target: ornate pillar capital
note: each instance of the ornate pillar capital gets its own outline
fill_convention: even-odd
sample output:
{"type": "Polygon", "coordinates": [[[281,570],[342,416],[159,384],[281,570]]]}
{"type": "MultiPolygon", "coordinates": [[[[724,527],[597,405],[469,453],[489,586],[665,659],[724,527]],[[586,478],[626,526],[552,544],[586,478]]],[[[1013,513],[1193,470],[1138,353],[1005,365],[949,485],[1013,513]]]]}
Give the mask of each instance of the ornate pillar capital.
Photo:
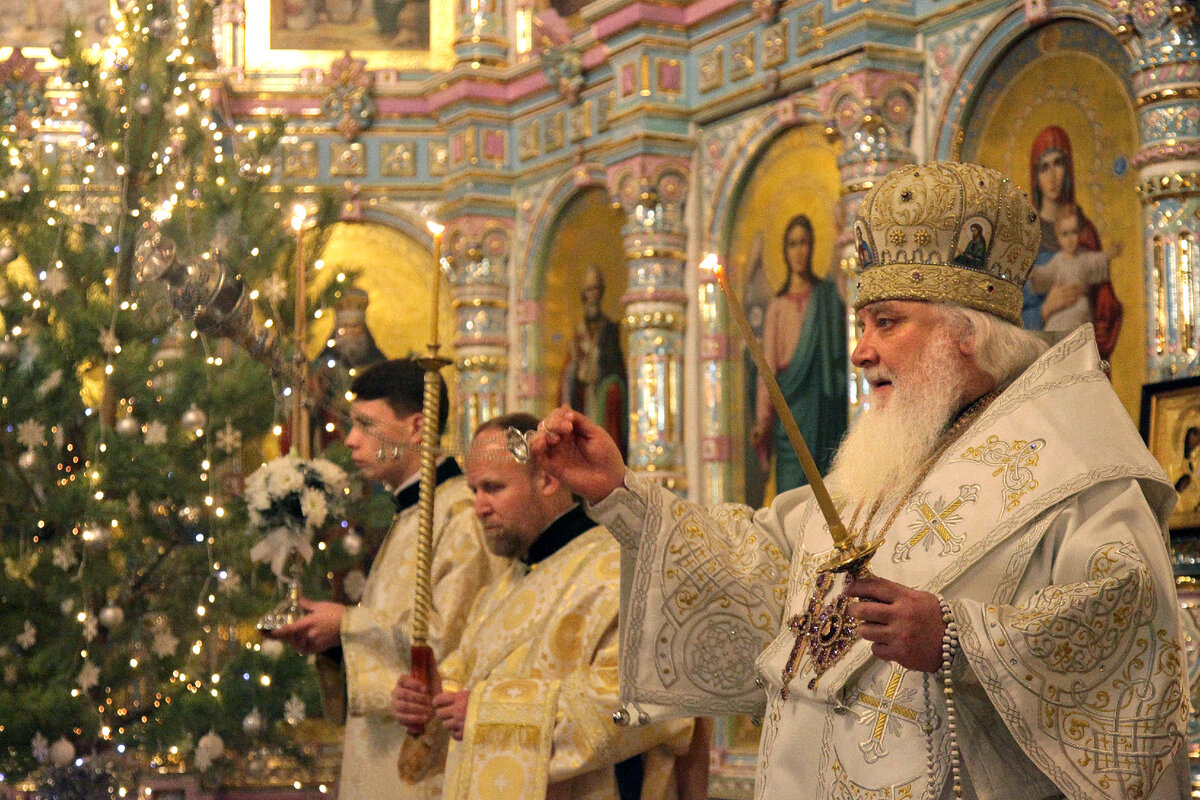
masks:
{"type": "Polygon", "coordinates": [[[509,46],[506,21],[507,10],[503,0],[456,0],[456,11],[455,38],[452,46],[456,64],[476,64],[501,65],[507,62],[509,46]]]}
{"type": "Polygon", "coordinates": [[[687,192],[690,175],[688,161],[680,157],[648,154],[634,157],[609,166],[606,171],[608,189],[615,203],[619,203],[626,213],[635,217],[639,226],[662,229],[678,229],[682,224],[682,208],[687,192]]]}
{"type": "Polygon", "coordinates": [[[443,255],[446,264],[456,331],[453,343],[458,377],[456,396],[460,452],[465,452],[474,429],[483,421],[504,412],[508,359],[509,262],[512,238],[512,220],[488,215],[464,215],[448,220],[443,255]]]}
{"type": "Polygon", "coordinates": [[[843,148],[838,160],[847,193],[856,191],[855,178],[870,182],[894,169],[915,162],[911,147],[912,135],[917,113],[919,78],[916,74],[879,69],[864,69],[859,71],[842,75],[819,88],[818,96],[827,121],[826,132],[832,142],[840,142],[843,148]]]}

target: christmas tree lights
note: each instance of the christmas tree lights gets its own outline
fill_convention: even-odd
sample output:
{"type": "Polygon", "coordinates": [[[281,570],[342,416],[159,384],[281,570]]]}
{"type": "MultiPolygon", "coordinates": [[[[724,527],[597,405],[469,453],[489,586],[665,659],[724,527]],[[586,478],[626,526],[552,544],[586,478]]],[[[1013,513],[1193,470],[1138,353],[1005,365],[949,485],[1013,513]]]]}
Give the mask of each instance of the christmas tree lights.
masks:
{"type": "MultiPolygon", "coordinates": [[[[14,54],[0,90],[25,99],[0,125],[0,540],[0,771],[5,781],[125,796],[147,770],[192,768],[213,775],[234,753],[288,740],[288,728],[315,714],[319,701],[310,666],[303,658],[259,643],[251,622],[273,603],[274,579],[251,569],[241,482],[264,456],[247,447],[281,432],[293,391],[286,365],[296,310],[288,303],[291,264],[312,261],[338,205],[330,198],[310,198],[317,225],[300,254],[288,222],[295,200],[274,179],[283,122],[243,128],[232,124],[220,82],[201,68],[210,62],[208,4],[121,0],[103,44],[87,45],[81,29],[70,30],[53,49],[61,61],[53,74],[34,71],[14,54]],[[153,276],[145,261],[170,241],[172,264],[211,290],[208,295],[153,276]],[[269,331],[273,347],[239,348],[269,331]]],[[[348,560],[355,546],[327,547],[321,541],[310,581],[348,560]]],[[[315,318],[354,277],[344,274],[298,310],[315,318]]]]}

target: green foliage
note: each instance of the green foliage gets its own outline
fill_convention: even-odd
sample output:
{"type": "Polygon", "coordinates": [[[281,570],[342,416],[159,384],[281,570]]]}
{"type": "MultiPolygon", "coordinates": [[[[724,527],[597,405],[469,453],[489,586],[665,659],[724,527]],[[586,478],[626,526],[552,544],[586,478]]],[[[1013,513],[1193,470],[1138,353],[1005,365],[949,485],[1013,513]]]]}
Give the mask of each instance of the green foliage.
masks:
{"type": "MultiPolygon", "coordinates": [[[[288,225],[295,199],[273,179],[283,125],[276,119],[257,131],[234,131],[221,112],[223,86],[196,78],[193,67],[205,61],[207,3],[131,3],[114,22],[124,47],[98,54],[70,30],[64,38],[66,70],[77,106],[25,135],[9,119],[0,138],[0,240],[20,256],[0,273],[0,582],[0,771],[11,780],[39,769],[31,745],[38,733],[51,743],[66,736],[82,757],[121,749],[145,754],[144,764],[170,746],[187,753],[202,734],[215,729],[233,749],[287,741],[283,705],[295,694],[314,717],[320,704],[309,662],[290,653],[271,660],[253,647],[252,622],[276,600],[275,578],[251,569],[240,481],[259,461],[254,449],[287,412],[271,370],[291,361],[286,342],[257,361],[227,340],[199,332],[176,309],[195,311],[195,297],[139,271],[138,245],[156,230],[174,242],[176,263],[247,297],[259,326],[269,319],[275,332],[292,329],[293,304],[247,294],[273,277],[286,279],[297,259],[297,238],[288,225]],[[266,721],[261,733],[247,734],[241,722],[256,707],[266,721]]],[[[311,262],[337,209],[333,197],[317,197],[302,257],[311,262]]],[[[325,547],[313,572],[317,579],[350,563],[341,547],[325,547]]],[[[337,283],[313,303],[329,304],[337,283]]]]}

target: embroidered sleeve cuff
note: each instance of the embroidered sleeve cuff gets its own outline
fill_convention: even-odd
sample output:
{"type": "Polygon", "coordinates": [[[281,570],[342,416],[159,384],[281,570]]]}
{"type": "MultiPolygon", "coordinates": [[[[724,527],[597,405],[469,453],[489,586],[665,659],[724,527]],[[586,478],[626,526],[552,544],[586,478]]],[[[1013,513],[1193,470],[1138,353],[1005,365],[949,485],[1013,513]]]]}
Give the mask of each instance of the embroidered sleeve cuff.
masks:
{"type": "Polygon", "coordinates": [[[651,482],[627,469],[625,473],[625,485],[615,490],[602,500],[594,504],[585,502],[585,510],[592,519],[605,526],[616,539],[622,547],[636,551],[646,512],[649,493],[654,486],[651,482]]]}
{"type": "Polygon", "coordinates": [[[410,668],[407,632],[398,626],[387,627],[372,619],[364,609],[351,607],[343,617],[342,634],[348,710],[351,715],[390,715],[390,694],[399,676],[410,668]]]}

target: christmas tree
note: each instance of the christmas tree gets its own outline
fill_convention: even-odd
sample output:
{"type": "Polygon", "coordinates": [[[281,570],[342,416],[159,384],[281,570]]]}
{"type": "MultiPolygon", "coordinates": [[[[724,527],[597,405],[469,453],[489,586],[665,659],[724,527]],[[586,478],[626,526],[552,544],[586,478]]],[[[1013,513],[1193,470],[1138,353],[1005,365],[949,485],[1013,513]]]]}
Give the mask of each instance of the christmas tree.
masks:
{"type": "MultiPolygon", "coordinates": [[[[74,25],[54,47],[55,71],[39,70],[18,51],[0,69],[0,140],[6,156],[0,163],[0,473],[0,771],[8,782],[29,781],[49,797],[104,796],[130,787],[141,771],[165,765],[212,772],[234,753],[288,740],[289,725],[317,712],[319,701],[310,663],[278,646],[262,646],[252,622],[277,599],[274,576],[251,568],[242,478],[264,457],[259,443],[284,429],[298,375],[291,354],[293,265],[312,262],[337,205],[323,197],[291,228],[296,200],[274,179],[282,121],[243,131],[223,111],[223,86],[204,70],[212,61],[207,3],[122,1],[101,41],[93,44],[74,25]]],[[[298,311],[307,316],[332,303],[345,281],[335,281],[298,311]]],[[[321,579],[340,556],[322,545],[312,580],[321,579]]]]}

